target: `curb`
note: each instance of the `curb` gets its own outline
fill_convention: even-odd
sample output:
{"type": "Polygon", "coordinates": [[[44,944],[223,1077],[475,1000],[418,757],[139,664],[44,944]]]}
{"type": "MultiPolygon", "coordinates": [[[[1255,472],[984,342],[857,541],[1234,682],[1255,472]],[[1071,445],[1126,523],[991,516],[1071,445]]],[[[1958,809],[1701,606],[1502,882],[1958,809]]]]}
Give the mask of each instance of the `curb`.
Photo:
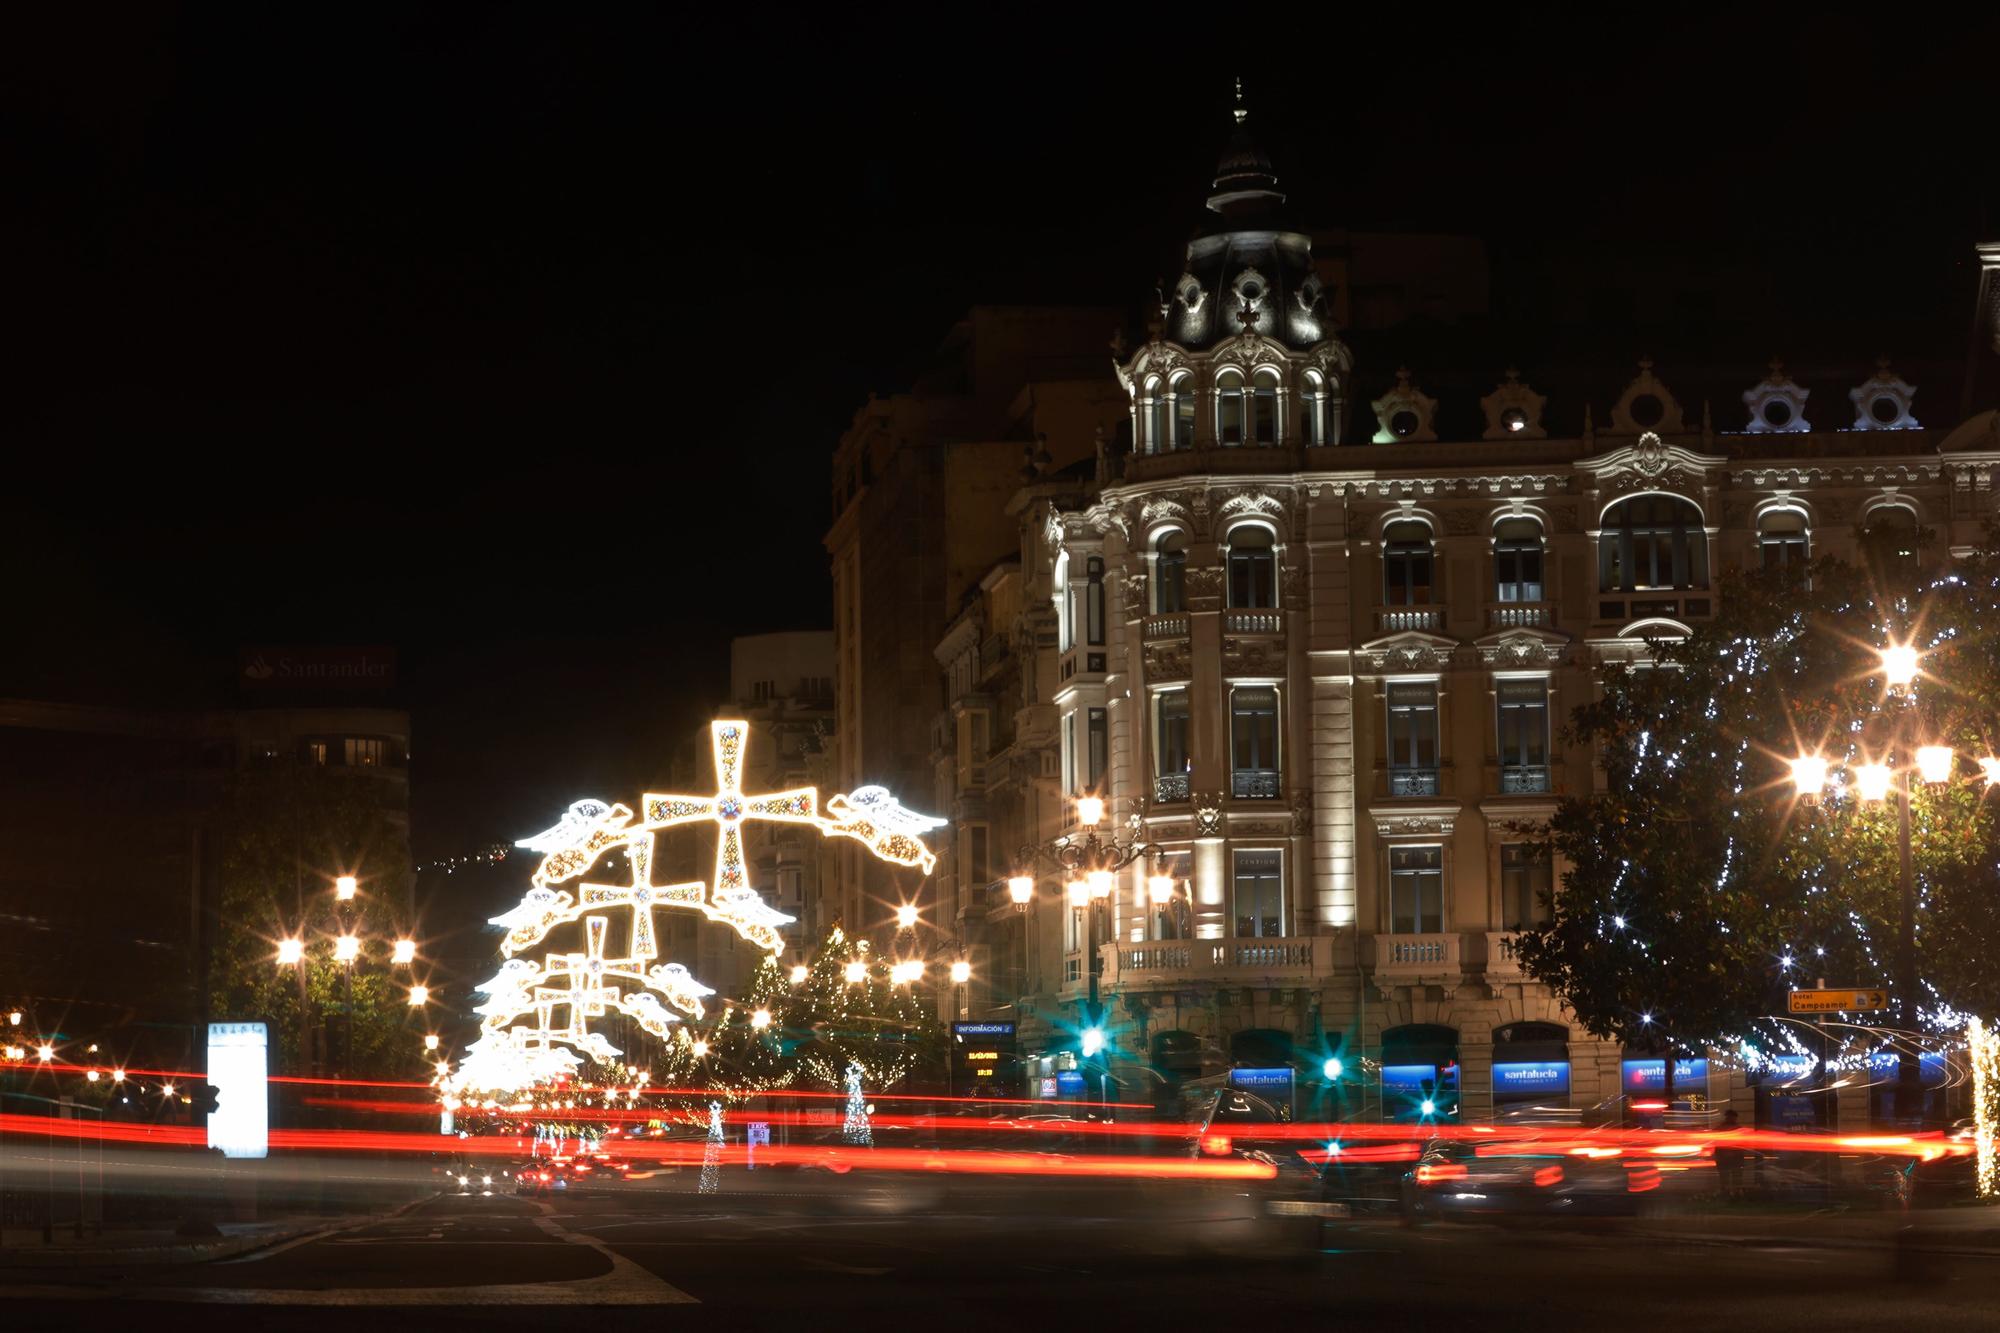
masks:
{"type": "Polygon", "coordinates": [[[328,1235],[398,1216],[428,1200],[419,1199],[385,1212],[335,1221],[320,1220],[263,1234],[184,1243],[123,1248],[50,1250],[18,1249],[0,1251],[0,1271],[51,1269],[110,1269],[233,1259],[307,1238],[328,1235]]]}

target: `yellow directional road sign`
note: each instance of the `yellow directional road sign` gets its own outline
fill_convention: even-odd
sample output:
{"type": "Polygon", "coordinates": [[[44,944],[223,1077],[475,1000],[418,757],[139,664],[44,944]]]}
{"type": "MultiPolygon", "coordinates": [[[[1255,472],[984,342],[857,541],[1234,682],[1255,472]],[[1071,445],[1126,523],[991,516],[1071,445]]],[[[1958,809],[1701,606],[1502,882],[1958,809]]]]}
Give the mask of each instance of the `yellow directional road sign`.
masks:
{"type": "Polygon", "coordinates": [[[1789,995],[1789,1011],[1793,1013],[1861,1012],[1884,1010],[1890,1008],[1887,990],[1878,988],[1865,989],[1815,990],[1792,990],[1789,995]]]}

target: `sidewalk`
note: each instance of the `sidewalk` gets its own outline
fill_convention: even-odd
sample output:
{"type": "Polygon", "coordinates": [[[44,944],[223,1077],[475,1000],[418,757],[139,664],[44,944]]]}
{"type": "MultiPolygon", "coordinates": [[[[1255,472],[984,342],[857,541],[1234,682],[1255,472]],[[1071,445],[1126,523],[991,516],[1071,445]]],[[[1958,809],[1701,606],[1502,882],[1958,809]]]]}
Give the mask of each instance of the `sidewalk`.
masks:
{"type": "Polygon", "coordinates": [[[2000,1207],[1964,1206],[1903,1211],[1760,1213],[1720,1212],[1646,1218],[1631,1225],[1628,1234],[1665,1239],[1838,1247],[1861,1246],[1872,1248],[1900,1245],[1929,1249],[2000,1254],[2000,1207]]]}
{"type": "Polygon", "coordinates": [[[78,1239],[69,1225],[58,1225],[51,1243],[44,1243],[40,1227],[11,1227],[0,1233],[0,1270],[104,1268],[211,1261],[239,1255],[300,1237],[369,1221],[375,1214],[336,1216],[299,1216],[252,1223],[220,1223],[220,1237],[194,1238],[177,1235],[172,1228],[114,1228],[78,1239]]]}

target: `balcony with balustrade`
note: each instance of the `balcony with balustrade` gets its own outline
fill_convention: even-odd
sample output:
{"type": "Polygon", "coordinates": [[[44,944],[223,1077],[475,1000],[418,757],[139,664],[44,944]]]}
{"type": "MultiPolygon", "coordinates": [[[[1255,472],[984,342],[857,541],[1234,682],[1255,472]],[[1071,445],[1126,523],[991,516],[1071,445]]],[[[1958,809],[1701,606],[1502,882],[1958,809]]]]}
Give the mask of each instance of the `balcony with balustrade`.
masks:
{"type": "Polygon", "coordinates": [[[1489,982],[1504,982],[1525,980],[1525,974],[1520,966],[1515,944],[1517,932],[1486,932],[1484,936],[1485,944],[1484,972],[1489,982]]]}
{"type": "Polygon", "coordinates": [[[1235,769],[1231,776],[1231,795],[1236,799],[1259,800],[1276,800],[1281,794],[1281,775],[1275,769],[1235,769]]]}
{"type": "Polygon", "coordinates": [[[1462,974],[1461,937],[1458,933],[1388,933],[1374,935],[1374,975],[1379,983],[1417,983],[1433,981],[1454,981],[1462,974]]]}
{"type": "Polygon", "coordinates": [[[1543,629],[1554,628],[1556,621],[1556,605],[1551,602],[1515,602],[1489,605],[1486,614],[1488,629],[1501,630],[1528,628],[1543,629]]]}
{"type": "Polygon", "coordinates": [[[1154,801],[1155,805],[1184,804],[1190,799],[1190,776],[1185,773],[1157,776],[1154,781],[1154,801]]]}
{"type": "Polygon", "coordinates": [[[1334,935],[1239,937],[1203,940],[1179,940],[1105,944],[1101,949],[1103,971],[1099,985],[1120,985],[1126,988],[1169,987],[1200,981],[1267,986],[1309,985],[1334,971],[1334,935]]]}
{"type": "Polygon", "coordinates": [[[1443,627],[1445,610],[1439,606],[1398,606],[1377,608],[1375,615],[1376,623],[1381,633],[1388,634],[1410,632],[1439,633],[1443,627]]]}
{"type": "Polygon", "coordinates": [[[1552,789],[1552,779],[1550,767],[1545,764],[1521,764],[1503,763],[1498,766],[1499,790],[1502,795],[1532,795],[1549,793],[1552,789]]]}

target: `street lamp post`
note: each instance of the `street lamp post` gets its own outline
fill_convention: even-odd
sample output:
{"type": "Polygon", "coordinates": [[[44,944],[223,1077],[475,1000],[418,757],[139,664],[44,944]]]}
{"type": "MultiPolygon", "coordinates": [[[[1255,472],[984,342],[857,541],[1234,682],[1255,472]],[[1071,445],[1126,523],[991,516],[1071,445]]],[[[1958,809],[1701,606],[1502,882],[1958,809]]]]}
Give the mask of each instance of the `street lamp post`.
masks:
{"type": "MultiPolygon", "coordinates": [[[[1950,746],[1920,744],[1916,729],[1914,689],[1921,657],[1912,645],[1895,645],[1881,651],[1881,667],[1889,695],[1898,702],[1892,717],[1890,752],[1900,761],[1894,769],[1880,761],[1858,765],[1854,771],[1860,798],[1867,803],[1891,798],[1892,787],[1898,810],[1898,851],[1900,914],[1894,981],[1897,997],[1897,1024],[1904,1037],[1899,1044],[1894,1104],[1895,1120],[1906,1124],[1920,1116],[1922,1103],[1920,1053],[1914,1041],[1918,1018],[1919,967],[1916,933],[1917,892],[1912,837],[1913,766],[1925,783],[1944,784],[1952,779],[1954,755],[1950,746]]],[[[1791,774],[1796,793],[1809,804],[1816,803],[1825,785],[1829,764],[1821,755],[1803,755],[1791,761],[1791,774]]],[[[1989,789],[2000,779],[2000,758],[1987,757],[1979,761],[1989,789]]]]}
{"type": "MultiPolygon", "coordinates": [[[[1020,849],[1018,872],[1009,879],[1010,896],[1016,911],[1026,912],[1034,896],[1036,863],[1044,862],[1062,872],[1067,902],[1085,908],[1087,926],[1085,968],[1087,994],[1084,1030],[1079,1041],[1080,1054],[1097,1068],[1099,1101],[1104,1101],[1107,1072],[1104,1056],[1104,1015],[1100,1000],[1099,912],[1108,910],[1118,871],[1146,856],[1161,857],[1162,848],[1143,839],[1143,800],[1130,819],[1131,838],[1100,834],[1107,803],[1098,796],[1079,796],[1075,802],[1077,821],[1084,831],[1081,836],[1065,835],[1043,844],[1027,844],[1020,849]]],[[[1156,860],[1156,872],[1148,878],[1149,893],[1156,903],[1172,897],[1172,883],[1156,860]]]]}

